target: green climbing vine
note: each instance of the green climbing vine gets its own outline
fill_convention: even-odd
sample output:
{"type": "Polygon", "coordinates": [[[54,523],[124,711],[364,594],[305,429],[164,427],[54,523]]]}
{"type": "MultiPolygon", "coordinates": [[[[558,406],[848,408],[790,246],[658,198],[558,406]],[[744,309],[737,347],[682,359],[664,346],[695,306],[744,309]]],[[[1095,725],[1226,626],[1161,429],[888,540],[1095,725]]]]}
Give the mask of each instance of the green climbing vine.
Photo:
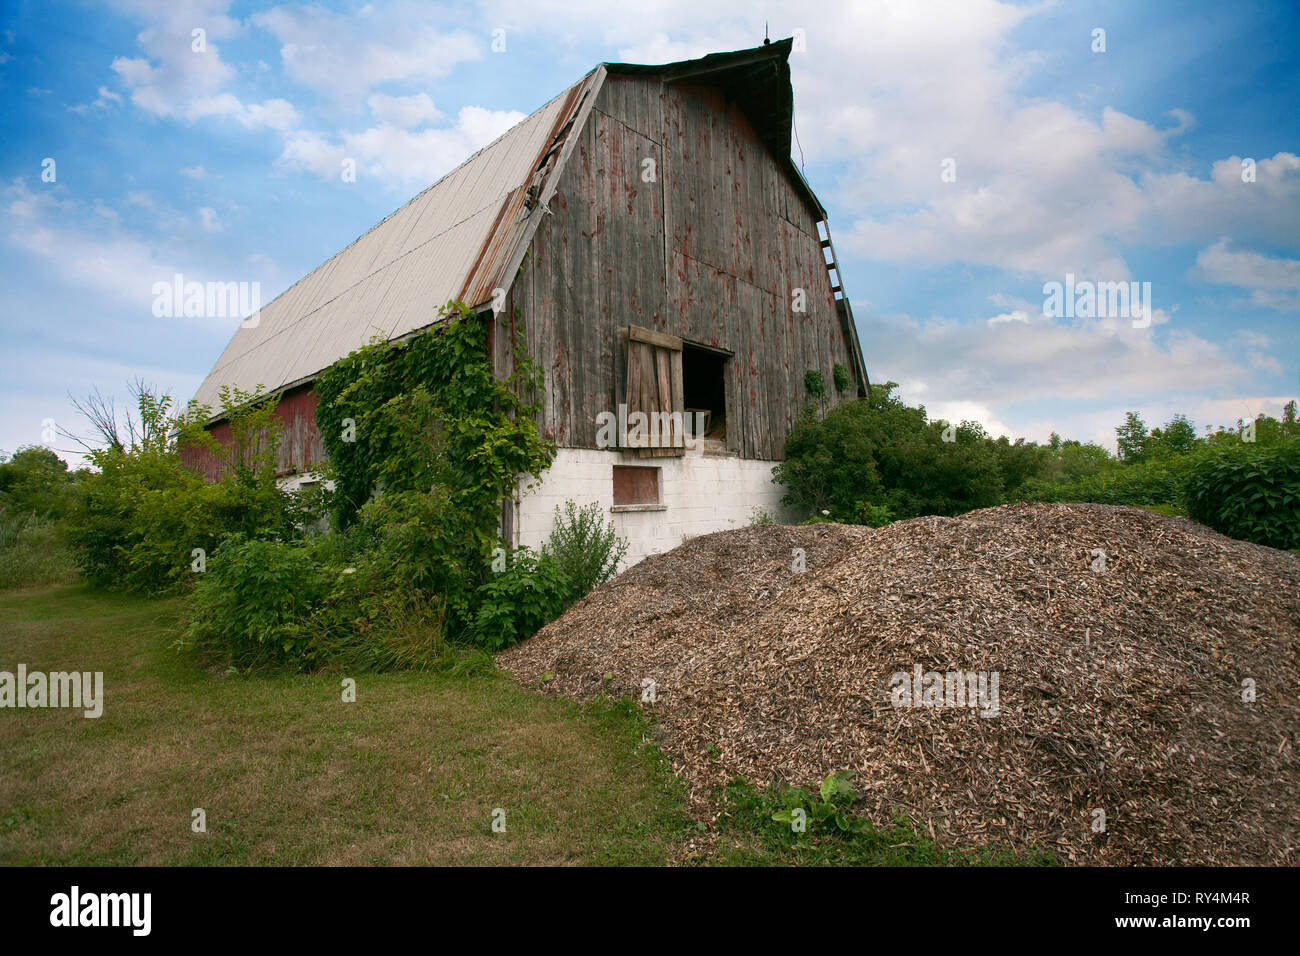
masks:
{"type": "Polygon", "coordinates": [[[359,523],[376,546],[373,572],[388,585],[415,588],[446,598],[449,624],[462,626],[472,613],[474,591],[484,580],[497,539],[501,501],[512,493],[521,475],[540,476],[554,457],[554,444],[542,437],[536,421],[543,387],[542,373],[523,347],[517,320],[513,372],[503,380],[494,374],[489,347],[490,318],[480,317],[462,303],[450,301],[440,314],[445,321],[410,339],[371,343],[331,365],[317,380],[317,424],[330,460],[329,475],[334,484],[330,509],[334,527],[343,532],[359,523]]]}

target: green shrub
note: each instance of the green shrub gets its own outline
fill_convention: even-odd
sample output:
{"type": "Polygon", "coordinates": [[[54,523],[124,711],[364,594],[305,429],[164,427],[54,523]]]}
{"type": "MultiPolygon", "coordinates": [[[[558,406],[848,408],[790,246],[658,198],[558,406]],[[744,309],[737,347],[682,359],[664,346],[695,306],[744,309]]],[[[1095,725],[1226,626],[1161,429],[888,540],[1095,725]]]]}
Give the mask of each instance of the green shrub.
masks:
{"type": "Polygon", "coordinates": [[[1195,456],[1168,456],[1105,468],[1089,476],[1063,483],[1032,480],[1026,482],[1017,496],[1020,500],[1063,503],[1084,502],[1119,505],[1180,508],[1183,502],[1185,482],[1195,456]]]}
{"type": "Polygon", "coordinates": [[[883,527],[894,520],[888,506],[864,501],[860,503],[855,511],[853,523],[875,528],[883,527]]]}
{"type": "Polygon", "coordinates": [[[530,636],[562,612],[573,589],[572,583],[549,554],[537,554],[522,546],[511,553],[505,569],[491,574],[479,590],[477,614],[474,621],[473,634],[475,642],[491,653],[530,636]]]}
{"type": "Polygon", "coordinates": [[[833,367],[833,380],[837,392],[843,392],[849,389],[852,384],[852,380],[846,367],[841,363],[836,362],[833,367]]]}
{"type": "Polygon", "coordinates": [[[18,514],[31,514],[59,518],[65,513],[72,500],[74,476],[68,472],[68,465],[49,449],[39,446],[25,446],[14,453],[8,462],[0,462],[0,506],[18,514]]]}
{"type": "Polygon", "coordinates": [[[492,317],[476,315],[461,303],[451,301],[440,311],[440,322],[423,334],[394,342],[373,342],[329,366],[316,381],[318,427],[330,461],[335,487],[333,525],[348,528],[376,493],[423,492],[435,483],[444,486],[469,525],[481,533],[479,544],[491,549],[501,502],[522,475],[541,475],[552,459],[555,445],[541,436],[533,416],[540,410],[542,375],[526,351],[522,337],[522,319],[516,318],[513,373],[505,379],[497,378],[487,346],[492,317]]]}
{"type": "Polygon", "coordinates": [[[418,591],[403,593],[384,591],[359,598],[348,586],[359,579],[345,573],[326,605],[314,614],[311,623],[318,633],[317,642],[323,662],[331,666],[360,671],[427,670],[444,664],[448,647],[445,640],[446,604],[441,598],[418,591]]]}
{"type": "Polygon", "coordinates": [[[553,531],[543,549],[569,581],[570,589],[565,601],[566,607],[614,576],[628,549],[628,540],[619,537],[612,521],[605,521],[600,505],[596,502],[579,509],[573,501],[566,501],[563,512],[556,506],[553,531]]]}
{"type": "Polygon", "coordinates": [[[81,476],[66,521],[67,532],[85,579],[97,587],[149,593],[187,590],[194,582],[195,562],[205,561],[228,534],[279,540],[297,536],[303,516],[292,496],[277,488],[274,472],[280,434],[272,403],[238,390],[222,389],[225,414],[232,426],[233,441],[224,447],[202,427],[209,417],[208,409],[193,405],[180,415],[169,417],[171,398],[140,392],[139,407],[144,432],[130,447],[112,446],[90,452],[89,457],[98,470],[81,476]],[[223,470],[219,481],[209,482],[182,462],[181,447],[198,446],[216,456],[223,470]]]}
{"type": "Polygon", "coordinates": [[[313,612],[324,605],[340,572],[319,567],[309,544],[248,540],[235,533],[222,542],[209,557],[206,571],[199,575],[189,602],[190,623],[183,640],[209,662],[243,669],[285,667],[310,670],[329,659],[329,649],[320,638],[329,629],[312,620],[313,612]]]}
{"type": "Polygon", "coordinates": [[[1229,536],[1282,549],[1300,549],[1300,438],[1288,438],[1268,446],[1245,443],[1221,446],[1191,467],[1186,482],[1187,507],[1191,517],[1229,536]]]}
{"type": "Polygon", "coordinates": [[[929,514],[955,515],[1001,503],[1003,486],[998,455],[990,439],[976,423],[966,422],[956,426],[927,421],[924,408],[908,407],[890,394],[894,384],[873,387],[871,397],[841,404],[820,420],[808,410],[800,416],[789,434],[785,448],[786,459],[775,467],[773,477],[787,488],[783,502],[811,516],[827,511],[830,521],[853,522],[864,500],[887,508],[892,518],[903,519],[929,514]]]}
{"type": "Polygon", "coordinates": [[[540,435],[534,416],[541,406],[520,396],[541,394],[541,374],[524,350],[522,338],[516,339],[514,373],[504,381],[495,375],[487,344],[492,316],[478,316],[459,302],[444,307],[441,322],[422,335],[396,342],[374,342],[331,365],[317,380],[317,422],[330,459],[330,473],[335,482],[333,527],[348,530],[358,521],[371,527],[376,592],[415,589],[445,601],[447,632],[453,637],[473,636],[477,622],[476,593],[487,579],[492,549],[496,546],[501,502],[515,491],[521,475],[540,475],[549,464],[555,447],[540,435]]]}
{"type": "Polygon", "coordinates": [[[188,627],[177,647],[194,650],[205,663],[245,670],[281,669],[315,671],[326,667],[353,671],[424,670],[440,662],[445,648],[445,600],[416,589],[395,589],[388,583],[384,567],[364,551],[356,565],[338,563],[341,549],[332,534],[292,542],[249,540],[237,534],[227,537],[210,558],[187,601],[188,627]]]}
{"type": "Polygon", "coordinates": [[[816,399],[821,399],[825,394],[825,382],[823,373],[819,370],[814,369],[810,369],[806,371],[804,379],[805,388],[809,397],[816,399]]]}

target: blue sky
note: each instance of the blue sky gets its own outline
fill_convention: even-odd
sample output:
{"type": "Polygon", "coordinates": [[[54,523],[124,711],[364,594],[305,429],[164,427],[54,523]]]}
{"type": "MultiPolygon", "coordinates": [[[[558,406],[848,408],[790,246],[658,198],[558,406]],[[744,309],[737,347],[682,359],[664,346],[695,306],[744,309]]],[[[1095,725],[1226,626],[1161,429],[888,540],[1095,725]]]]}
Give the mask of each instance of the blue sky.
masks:
{"type": "Polygon", "coordinates": [[[792,55],[797,131],[806,175],[828,210],[869,371],[939,417],[979,420],[994,432],[1045,440],[1049,432],[1108,442],[1125,409],[1140,409],[1152,424],[1184,411],[1202,426],[1280,410],[1300,389],[1300,7],[1291,2],[876,2],[845,4],[688,0],[413,3],[253,4],[210,0],[7,3],[0,14],[0,86],[5,102],[0,160],[0,450],[41,442],[44,420],[84,431],[68,400],[97,388],[122,397],[136,376],[188,400],[233,333],[239,319],[155,317],[152,286],[181,272],[189,281],[259,281],[264,303],[601,61],[662,62],[758,44],[768,23],[773,37],[800,35],[805,49],[792,55]],[[1153,312],[1147,329],[1123,319],[1044,316],[1044,282],[1081,280],[1151,282],[1153,312]],[[341,179],[342,159],[356,160],[356,182],[341,179]],[[1253,160],[1254,182],[1243,182],[1243,160],[1253,160]]]}

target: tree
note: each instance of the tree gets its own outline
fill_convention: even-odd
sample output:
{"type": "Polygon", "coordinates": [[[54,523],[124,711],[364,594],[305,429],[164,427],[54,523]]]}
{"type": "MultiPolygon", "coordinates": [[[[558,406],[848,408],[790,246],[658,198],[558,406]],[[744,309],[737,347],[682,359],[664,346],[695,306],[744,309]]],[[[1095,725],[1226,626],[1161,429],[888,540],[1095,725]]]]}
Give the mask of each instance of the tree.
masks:
{"type": "MultiPolygon", "coordinates": [[[[820,421],[809,412],[800,416],[787,439],[785,460],[774,469],[774,478],[786,486],[785,502],[813,516],[826,512],[836,521],[853,521],[864,506],[886,507],[894,519],[930,514],[955,515],[1001,502],[1003,483],[997,446],[977,423],[965,422],[953,427],[942,421],[927,421],[924,407],[909,407],[892,394],[897,384],[872,385],[869,397],[835,407],[820,421]]],[[[1033,455],[1028,446],[1007,444],[1003,454],[1020,465],[1033,455]]]]}
{"type": "Polygon", "coordinates": [[[1129,411],[1126,415],[1124,424],[1115,429],[1117,438],[1118,454],[1121,461],[1132,463],[1140,461],[1145,457],[1149,436],[1147,427],[1137,412],[1129,411]]]}
{"type": "Polygon", "coordinates": [[[1198,438],[1194,424],[1183,414],[1177,414],[1162,428],[1153,429],[1144,447],[1144,452],[1148,454],[1165,455],[1182,455],[1190,453],[1197,447],[1198,438]]]}
{"type": "Polygon", "coordinates": [[[69,503],[73,476],[69,473],[67,464],[53,452],[41,446],[25,446],[16,451],[8,462],[0,463],[0,505],[17,513],[60,517],[69,503]]]}

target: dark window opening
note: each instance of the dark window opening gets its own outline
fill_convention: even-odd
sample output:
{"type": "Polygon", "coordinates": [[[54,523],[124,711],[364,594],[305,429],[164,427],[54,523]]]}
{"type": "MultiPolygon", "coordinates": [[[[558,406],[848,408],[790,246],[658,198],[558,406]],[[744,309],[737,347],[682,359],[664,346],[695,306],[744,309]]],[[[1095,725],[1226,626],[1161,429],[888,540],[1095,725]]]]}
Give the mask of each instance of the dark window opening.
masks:
{"type": "Polygon", "coordinates": [[[707,417],[703,437],[713,440],[726,441],[726,383],[725,376],[727,356],[684,344],[682,354],[683,402],[687,418],[688,433],[694,434],[697,427],[696,412],[707,412],[707,417]]]}
{"type": "Polygon", "coordinates": [[[615,507],[642,505],[660,505],[660,490],[659,485],[660,467],[624,466],[614,465],[613,469],[613,503],[615,507]]]}

